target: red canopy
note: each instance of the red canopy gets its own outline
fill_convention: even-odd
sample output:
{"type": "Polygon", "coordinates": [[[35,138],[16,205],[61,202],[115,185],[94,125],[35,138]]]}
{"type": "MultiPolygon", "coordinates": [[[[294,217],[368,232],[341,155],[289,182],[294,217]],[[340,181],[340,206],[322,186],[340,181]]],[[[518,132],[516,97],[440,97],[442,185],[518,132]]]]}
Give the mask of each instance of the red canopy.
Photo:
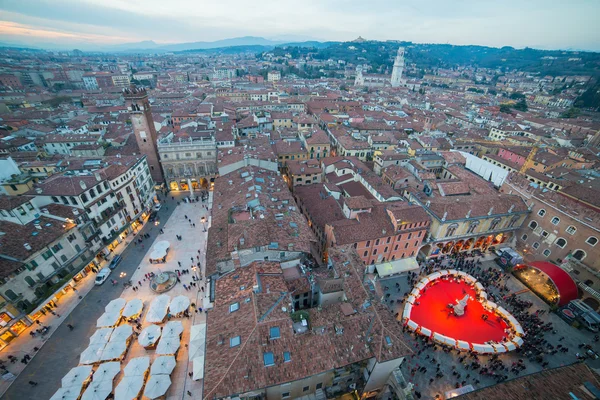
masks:
{"type": "Polygon", "coordinates": [[[529,264],[529,266],[538,270],[547,275],[554,284],[560,296],[557,305],[562,306],[578,298],[578,289],[576,284],[569,274],[561,268],[554,264],[546,261],[536,261],[529,264]]]}

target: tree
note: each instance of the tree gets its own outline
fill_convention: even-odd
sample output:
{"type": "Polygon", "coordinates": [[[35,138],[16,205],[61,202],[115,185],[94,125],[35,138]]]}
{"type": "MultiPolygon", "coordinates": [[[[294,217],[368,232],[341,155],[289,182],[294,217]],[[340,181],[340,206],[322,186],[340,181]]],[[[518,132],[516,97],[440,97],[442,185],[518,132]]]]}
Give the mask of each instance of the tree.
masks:
{"type": "Polygon", "coordinates": [[[520,99],[524,99],[525,97],[522,93],[516,92],[515,92],[510,95],[510,98],[515,100],[520,99]]]}
{"type": "Polygon", "coordinates": [[[508,114],[512,114],[512,112],[511,108],[509,104],[504,103],[500,105],[500,112],[508,114]]]}
{"type": "Polygon", "coordinates": [[[571,107],[566,111],[562,113],[561,112],[560,118],[576,118],[580,113],[580,109],[575,107],[571,107]]]}
{"type": "Polygon", "coordinates": [[[514,109],[525,112],[528,110],[528,107],[526,102],[524,98],[523,98],[513,106],[514,109]]]}

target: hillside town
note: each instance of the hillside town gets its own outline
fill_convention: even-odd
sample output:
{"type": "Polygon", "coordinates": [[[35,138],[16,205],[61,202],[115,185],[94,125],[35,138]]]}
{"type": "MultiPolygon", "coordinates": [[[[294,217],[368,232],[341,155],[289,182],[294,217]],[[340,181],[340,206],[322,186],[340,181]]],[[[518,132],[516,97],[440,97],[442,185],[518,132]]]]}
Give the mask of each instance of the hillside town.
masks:
{"type": "Polygon", "coordinates": [[[261,51],[103,53],[3,48],[0,73],[0,391],[6,398],[101,399],[451,399],[597,398],[600,388],[600,313],[600,121],[597,74],[580,74],[581,55],[567,51],[539,62],[573,64],[561,74],[462,64],[435,67],[419,64],[414,44],[386,42],[383,65],[370,63],[367,47],[378,43],[359,38],[339,45],[351,56],[325,59],[319,49],[278,47],[261,51]],[[438,322],[420,308],[444,313],[444,318],[467,317],[461,330],[433,329],[438,322]],[[156,372],[156,356],[170,358],[171,376],[156,372]],[[97,378],[108,360],[117,370],[108,381],[97,378]],[[152,329],[163,330],[158,346],[142,342],[153,338],[152,329]],[[67,384],[62,377],[76,369],[83,378],[67,384]],[[129,329],[121,348],[111,338],[129,329]],[[137,375],[127,368],[152,361],[137,375]],[[177,336],[165,333],[174,323],[181,327],[177,336]],[[164,293],[173,299],[160,315],[164,293]],[[125,313],[141,301],[138,312],[125,313]]]}

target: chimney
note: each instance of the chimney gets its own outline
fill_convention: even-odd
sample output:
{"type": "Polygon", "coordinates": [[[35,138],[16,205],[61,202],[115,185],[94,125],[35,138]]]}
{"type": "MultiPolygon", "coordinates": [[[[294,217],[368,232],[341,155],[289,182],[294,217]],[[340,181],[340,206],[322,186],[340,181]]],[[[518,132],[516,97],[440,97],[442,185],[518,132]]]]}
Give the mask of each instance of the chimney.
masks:
{"type": "Polygon", "coordinates": [[[240,245],[244,245],[245,241],[245,239],[246,238],[242,237],[239,239],[240,245]]]}
{"type": "Polygon", "coordinates": [[[465,217],[466,218],[468,218],[466,219],[470,218],[471,213],[471,209],[470,209],[465,217]]]}
{"type": "Polygon", "coordinates": [[[493,214],[494,208],[493,206],[492,206],[489,211],[488,214],[488,216],[491,216],[493,214]]]}
{"type": "Polygon", "coordinates": [[[442,219],[442,221],[446,221],[447,216],[447,212],[444,212],[442,219]]]}
{"type": "Polygon", "coordinates": [[[515,206],[514,207],[514,203],[513,206],[512,204],[508,211],[510,213],[513,211],[515,206]]]}
{"type": "Polygon", "coordinates": [[[43,189],[38,187],[38,188],[35,189],[36,193],[41,194],[43,193],[43,189]]]}
{"type": "Polygon", "coordinates": [[[101,182],[102,180],[102,179],[99,172],[94,172],[94,174],[96,181],[101,182]]]}
{"type": "Polygon", "coordinates": [[[32,249],[32,248],[29,243],[24,243],[23,245],[26,250],[31,251],[32,249]]]}

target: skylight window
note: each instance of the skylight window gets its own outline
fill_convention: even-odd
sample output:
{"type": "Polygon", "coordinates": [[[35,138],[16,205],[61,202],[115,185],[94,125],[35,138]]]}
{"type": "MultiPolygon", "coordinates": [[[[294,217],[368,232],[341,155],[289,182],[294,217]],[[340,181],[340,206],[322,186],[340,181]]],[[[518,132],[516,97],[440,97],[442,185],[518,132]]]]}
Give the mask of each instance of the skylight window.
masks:
{"type": "Polygon", "coordinates": [[[241,337],[239,336],[234,337],[230,338],[230,347],[235,347],[240,345],[241,343],[241,337]]]}
{"type": "Polygon", "coordinates": [[[272,352],[267,352],[263,354],[264,365],[267,366],[273,366],[274,364],[274,356],[272,352]]]}
{"type": "Polygon", "coordinates": [[[284,361],[285,362],[289,362],[291,361],[291,357],[290,352],[285,352],[283,353],[284,361]]]}
{"type": "Polygon", "coordinates": [[[280,328],[278,327],[271,327],[270,330],[270,339],[276,339],[280,338],[280,328]]]}
{"type": "Polygon", "coordinates": [[[231,304],[229,308],[230,313],[239,310],[239,303],[236,302],[236,303],[231,304]]]}

